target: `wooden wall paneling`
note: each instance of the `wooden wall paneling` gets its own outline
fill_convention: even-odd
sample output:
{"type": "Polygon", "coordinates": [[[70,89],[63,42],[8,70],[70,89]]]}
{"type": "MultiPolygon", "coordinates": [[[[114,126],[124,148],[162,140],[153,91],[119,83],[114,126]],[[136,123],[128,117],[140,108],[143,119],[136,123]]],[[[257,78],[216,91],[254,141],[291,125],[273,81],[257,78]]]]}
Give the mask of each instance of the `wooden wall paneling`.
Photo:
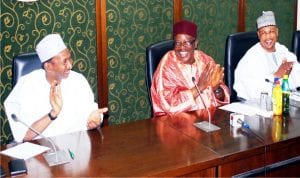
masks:
{"type": "Polygon", "coordinates": [[[107,44],[106,23],[106,0],[99,0],[101,1],[96,0],[96,28],[97,35],[96,40],[97,48],[96,46],[97,52],[97,60],[98,88],[98,101],[99,107],[108,107],[108,79],[107,74],[108,70],[107,59],[107,44]]]}
{"type": "Polygon", "coordinates": [[[245,0],[238,0],[238,27],[237,31],[240,32],[244,32],[245,30],[245,12],[246,14],[245,10],[246,10],[245,0]]]}
{"type": "Polygon", "coordinates": [[[174,11],[173,14],[174,12],[173,17],[174,15],[173,19],[174,17],[173,23],[175,23],[181,20],[182,18],[182,8],[183,4],[182,0],[173,0],[174,11]]]}

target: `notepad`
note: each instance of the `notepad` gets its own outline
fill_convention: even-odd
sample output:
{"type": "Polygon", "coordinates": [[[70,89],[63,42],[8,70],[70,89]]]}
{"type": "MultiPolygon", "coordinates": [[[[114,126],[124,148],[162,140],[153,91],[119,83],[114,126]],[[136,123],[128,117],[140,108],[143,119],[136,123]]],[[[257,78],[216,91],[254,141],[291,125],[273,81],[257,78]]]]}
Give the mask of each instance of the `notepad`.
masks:
{"type": "Polygon", "coordinates": [[[35,144],[29,142],[25,142],[25,143],[20,144],[11,148],[5,150],[1,152],[0,153],[14,158],[21,159],[25,159],[25,160],[29,158],[33,157],[44,152],[48,150],[50,150],[50,148],[43,146],[35,144]]]}
{"type": "Polygon", "coordinates": [[[0,164],[0,176],[1,178],[6,176],[6,174],[2,166],[0,164]]]}
{"type": "Polygon", "coordinates": [[[262,110],[256,105],[252,103],[248,102],[249,103],[243,102],[234,102],[236,103],[232,103],[219,107],[221,109],[229,111],[246,115],[251,116],[258,115],[269,118],[272,117],[272,111],[268,111],[262,110]]]}

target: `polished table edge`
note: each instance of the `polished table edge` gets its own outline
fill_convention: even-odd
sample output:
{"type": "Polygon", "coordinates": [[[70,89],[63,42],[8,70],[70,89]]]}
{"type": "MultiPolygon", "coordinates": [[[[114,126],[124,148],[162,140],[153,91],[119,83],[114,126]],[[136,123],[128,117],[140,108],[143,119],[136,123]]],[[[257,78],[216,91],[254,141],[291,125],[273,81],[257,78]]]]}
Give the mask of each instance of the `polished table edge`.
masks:
{"type": "MultiPolygon", "coordinates": [[[[162,170],[158,172],[153,172],[144,176],[178,176],[178,171],[182,175],[191,173],[197,170],[202,170],[212,168],[216,170],[216,173],[221,168],[219,166],[231,163],[245,158],[249,158],[266,154],[265,152],[270,152],[277,151],[283,149],[288,149],[292,146],[296,146],[300,143],[300,139],[299,135],[295,135],[293,138],[289,138],[285,140],[280,140],[276,142],[272,141],[268,143],[266,139],[262,141],[261,145],[257,145],[249,149],[242,150],[226,154],[222,154],[208,145],[200,142],[194,139],[187,134],[180,130],[175,127],[173,127],[174,130],[190,138],[191,141],[194,142],[216,154],[217,156],[209,160],[202,162],[195,163],[187,166],[174,168],[173,170],[162,170]]],[[[111,129],[117,129],[121,127],[125,127],[130,126],[139,122],[152,122],[163,122],[163,124],[168,124],[162,120],[158,119],[159,117],[150,118],[116,125],[102,127],[102,132],[103,130],[105,138],[105,134],[109,133],[111,129]]],[[[270,161],[266,160],[264,165],[264,169],[272,167],[272,165],[277,165],[281,163],[285,163],[291,160],[297,159],[300,153],[296,152],[287,157],[276,160],[272,160],[270,161]]],[[[218,112],[225,112],[225,115],[220,115],[227,118],[216,119],[212,121],[217,125],[226,127],[222,129],[230,129],[228,115],[229,117],[230,112],[218,109],[217,113],[218,112]]],[[[84,131],[80,131],[94,134],[98,131],[95,129],[94,130],[84,131]]],[[[8,176],[8,169],[7,165],[2,165],[8,176]]],[[[258,137],[255,139],[261,140],[260,135],[254,135],[254,137],[258,137]]],[[[0,155],[1,157],[1,162],[2,164],[2,159],[4,155],[0,155]]],[[[206,136],[210,135],[210,133],[206,133],[206,136]]],[[[1,150],[3,150],[4,146],[1,146],[1,150]]],[[[203,132],[202,130],[198,132],[203,132]]],[[[218,176],[218,172],[216,175],[218,176]]]]}

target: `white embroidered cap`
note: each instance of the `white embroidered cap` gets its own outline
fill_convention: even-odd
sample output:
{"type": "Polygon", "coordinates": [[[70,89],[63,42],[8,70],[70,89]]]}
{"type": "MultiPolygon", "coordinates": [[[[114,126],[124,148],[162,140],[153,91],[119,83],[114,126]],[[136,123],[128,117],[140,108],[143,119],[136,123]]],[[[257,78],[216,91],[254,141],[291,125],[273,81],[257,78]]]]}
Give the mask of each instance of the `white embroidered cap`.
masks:
{"type": "Polygon", "coordinates": [[[263,27],[272,25],[276,25],[275,17],[273,12],[271,11],[263,11],[261,16],[257,18],[257,29],[259,29],[263,27]]]}
{"type": "Polygon", "coordinates": [[[67,48],[63,40],[59,34],[50,34],[46,36],[37,44],[36,49],[36,51],[42,63],[50,59],[62,51],[67,48]]]}

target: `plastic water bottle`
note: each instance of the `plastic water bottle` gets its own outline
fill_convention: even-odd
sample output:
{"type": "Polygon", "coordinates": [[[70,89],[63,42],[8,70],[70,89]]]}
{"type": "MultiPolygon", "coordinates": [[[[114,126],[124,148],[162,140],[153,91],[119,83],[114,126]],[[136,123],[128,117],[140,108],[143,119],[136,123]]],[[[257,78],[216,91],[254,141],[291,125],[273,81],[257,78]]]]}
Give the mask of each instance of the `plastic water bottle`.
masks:
{"type": "Polygon", "coordinates": [[[272,111],[273,109],[273,115],[282,115],[282,89],[280,85],[280,81],[278,79],[275,83],[275,85],[272,91],[272,100],[273,106],[272,111]]]}
{"type": "Polygon", "coordinates": [[[283,109],[283,114],[288,114],[289,112],[289,104],[290,90],[288,80],[288,75],[283,75],[282,89],[283,101],[282,99],[283,109]]]}

